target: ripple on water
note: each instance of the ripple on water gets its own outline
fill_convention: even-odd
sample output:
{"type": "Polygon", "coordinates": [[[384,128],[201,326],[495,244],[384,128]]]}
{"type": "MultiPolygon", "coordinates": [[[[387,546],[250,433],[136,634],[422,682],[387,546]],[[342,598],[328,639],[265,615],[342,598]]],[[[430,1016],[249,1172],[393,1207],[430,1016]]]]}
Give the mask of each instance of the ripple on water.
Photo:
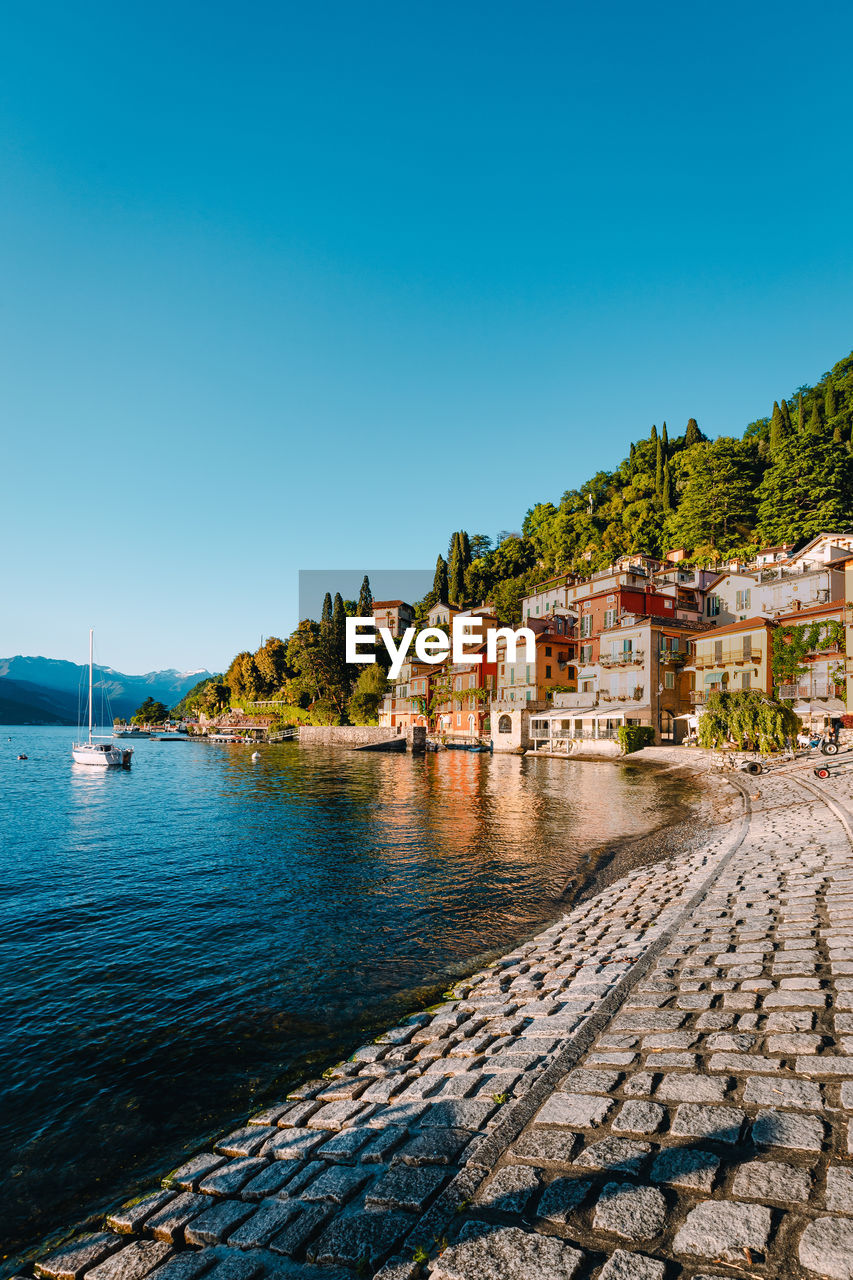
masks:
{"type": "Polygon", "coordinates": [[[689,785],[648,769],[615,764],[448,753],[420,757],[271,747],[252,765],[250,748],[138,743],[131,771],[90,772],[70,764],[70,729],[13,729],[0,754],[0,793],[6,798],[0,882],[0,1138],[9,1163],[0,1173],[0,1238],[14,1249],[118,1197],[296,1078],[332,1060],[490,955],[507,949],[558,913],[567,879],[581,883],[591,852],[666,822],[689,795],[689,785]]]}

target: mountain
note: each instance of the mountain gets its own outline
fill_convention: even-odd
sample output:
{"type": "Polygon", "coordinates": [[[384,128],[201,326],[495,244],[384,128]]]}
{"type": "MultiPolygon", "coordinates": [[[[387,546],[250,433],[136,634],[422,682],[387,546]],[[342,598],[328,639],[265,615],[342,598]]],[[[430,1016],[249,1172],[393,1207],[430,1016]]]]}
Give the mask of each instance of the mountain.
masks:
{"type": "MultiPolygon", "coordinates": [[[[81,692],[84,708],[88,682],[88,667],[61,660],[19,655],[0,660],[0,723],[77,723],[81,692]]],[[[180,701],[193,686],[212,673],[205,671],[182,672],[172,669],[131,675],[95,665],[96,713],[101,722],[108,718],[107,708],[101,709],[101,690],[105,692],[111,716],[130,717],[148,696],[171,706],[180,701]]]]}
{"type": "Polygon", "coordinates": [[[77,723],[77,700],[67,695],[27,682],[0,678],[0,724],[35,724],[44,725],[77,723]]]}

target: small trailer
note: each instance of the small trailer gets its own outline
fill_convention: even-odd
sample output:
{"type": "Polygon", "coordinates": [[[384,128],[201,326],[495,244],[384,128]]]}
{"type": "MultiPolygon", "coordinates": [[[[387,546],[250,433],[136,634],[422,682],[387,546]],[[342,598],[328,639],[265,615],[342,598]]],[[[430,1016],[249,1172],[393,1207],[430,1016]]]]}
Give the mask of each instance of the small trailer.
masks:
{"type": "Polygon", "coordinates": [[[830,762],[822,762],[813,769],[814,776],[822,779],[826,779],[849,768],[853,767],[853,752],[848,757],[830,762]]]}

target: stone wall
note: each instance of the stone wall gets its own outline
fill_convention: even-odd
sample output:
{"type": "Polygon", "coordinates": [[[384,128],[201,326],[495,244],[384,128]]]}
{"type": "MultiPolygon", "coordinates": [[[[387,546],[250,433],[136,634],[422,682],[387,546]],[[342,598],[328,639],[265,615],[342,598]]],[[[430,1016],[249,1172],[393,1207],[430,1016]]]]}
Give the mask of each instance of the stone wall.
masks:
{"type": "Polygon", "coordinates": [[[353,748],[386,741],[396,738],[398,734],[388,727],[376,726],[301,726],[299,730],[299,743],[303,746],[341,746],[353,748]]]}

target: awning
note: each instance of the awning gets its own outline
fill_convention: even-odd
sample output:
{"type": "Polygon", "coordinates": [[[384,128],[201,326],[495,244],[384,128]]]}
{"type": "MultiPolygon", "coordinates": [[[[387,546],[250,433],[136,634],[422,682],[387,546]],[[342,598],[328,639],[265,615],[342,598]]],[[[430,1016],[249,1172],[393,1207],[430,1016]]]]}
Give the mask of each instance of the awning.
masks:
{"type": "Polygon", "coordinates": [[[792,707],[794,713],[799,716],[838,716],[846,714],[847,710],[846,705],[838,698],[823,699],[799,702],[792,707]]]}
{"type": "Polygon", "coordinates": [[[589,715],[594,709],[593,704],[582,707],[575,707],[555,708],[547,711],[531,713],[531,721],[544,720],[548,721],[559,720],[569,720],[589,715]]]}

